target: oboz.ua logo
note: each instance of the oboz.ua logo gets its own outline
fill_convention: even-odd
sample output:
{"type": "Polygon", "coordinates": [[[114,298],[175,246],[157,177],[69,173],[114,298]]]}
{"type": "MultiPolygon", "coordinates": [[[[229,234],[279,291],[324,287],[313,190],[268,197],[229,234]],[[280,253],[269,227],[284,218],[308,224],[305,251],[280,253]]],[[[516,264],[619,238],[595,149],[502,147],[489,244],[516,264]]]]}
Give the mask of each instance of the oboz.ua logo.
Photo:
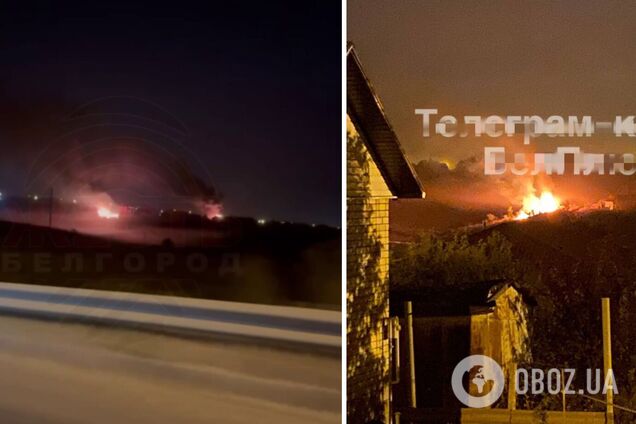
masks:
{"type": "MultiPolygon", "coordinates": [[[[605,373],[599,369],[587,369],[585,374],[586,380],[585,390],[582,386],[576,391],[573,385],[576,369],[563,369],[551,368],[546,371],[536,368],[525,369],[520,368],[516,370],[514,390],[516,394],[525,395],[529,393],[534,395],[548,393],[552,395],[560,393],[567,395],[595,395],[599,393],[606,394],[610,391],[614,394],[618,394],[618,389],[612,369],[608,369],[605,373]]],[[[472,355],[460,361],[454,369],[451,380],[453,392],[459,401],[470,408],[482,408],[490,406],[498,400],[503,393],[505,382],[504,374],[499,364],[490,357],[482,355],[472,355]]]]}
{"type": "Polygon", "coordinates": [[[482,355],[471,355],[458,363],[453,372],[451,381],[453,391],[458,400],[468,407],[475,408],[482,408],[490,406],[498,400],[503,392],[505,383],[505,379],[502,369],[498,363],[490,357],[482,355]]]}

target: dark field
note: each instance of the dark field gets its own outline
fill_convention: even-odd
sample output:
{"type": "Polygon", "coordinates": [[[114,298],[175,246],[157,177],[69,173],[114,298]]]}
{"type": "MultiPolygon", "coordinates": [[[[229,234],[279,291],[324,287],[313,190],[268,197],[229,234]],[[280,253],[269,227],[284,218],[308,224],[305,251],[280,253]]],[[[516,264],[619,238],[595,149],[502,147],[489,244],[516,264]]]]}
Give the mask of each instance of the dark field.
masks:
{"type": "Polygon", "coordinates": [[[148,293],[258,303],[311,306],[338,309],[340,304],[341,254],[340,230],[328,227],[274,222],[262,224],[248,218],[228,218],[224,221],[202,226],[179,220],[156,222],[151,225],[136,223],[112,223],[118,233],[152,233],[155,240],[145,243],[125,241],[88,235],[77,232],[13,222],[0,221],[0,277],[1,281],[148,293]]]}

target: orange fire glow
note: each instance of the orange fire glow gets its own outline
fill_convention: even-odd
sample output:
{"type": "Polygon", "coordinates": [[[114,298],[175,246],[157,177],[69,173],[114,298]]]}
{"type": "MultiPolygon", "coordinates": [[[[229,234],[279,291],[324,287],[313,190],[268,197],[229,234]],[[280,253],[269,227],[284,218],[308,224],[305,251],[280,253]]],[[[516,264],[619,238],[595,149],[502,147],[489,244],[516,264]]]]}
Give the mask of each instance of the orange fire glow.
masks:
{"type": "Polygon", "coordinates": [[[523,199],[523,208],[515,215],[515,220],[523,220],[536,215],[553,212],[561,208],[561,204],[559,199],[555,197],[550,191],[543,191],[539,197],[531,193],[523,199]]]}
{"type": "Polygon", "coordinates": [[[105,207],[102,207],[98,208],[97,213],[100,218],[107,219],[119,219],[120,216],[118,212],[113,211],[110,209],[105,207]]]}

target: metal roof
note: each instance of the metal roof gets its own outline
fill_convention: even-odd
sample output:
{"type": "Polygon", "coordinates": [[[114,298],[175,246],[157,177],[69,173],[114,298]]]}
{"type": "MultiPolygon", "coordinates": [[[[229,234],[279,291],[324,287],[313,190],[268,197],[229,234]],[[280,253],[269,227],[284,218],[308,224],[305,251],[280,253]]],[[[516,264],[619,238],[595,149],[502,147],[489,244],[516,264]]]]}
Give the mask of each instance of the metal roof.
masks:
{"type": "Polygon", "coordinates": [[[387,118],[381,103],[364,72],[359,59],[352,44],[349,43],[347,51],[347,112],[357,129],[364,139],[371,154],[391,191],[395,196],[403,198],[423,198],[425,194],[411,164],[406,158],[405,153],[396,135],[387,118]]]}

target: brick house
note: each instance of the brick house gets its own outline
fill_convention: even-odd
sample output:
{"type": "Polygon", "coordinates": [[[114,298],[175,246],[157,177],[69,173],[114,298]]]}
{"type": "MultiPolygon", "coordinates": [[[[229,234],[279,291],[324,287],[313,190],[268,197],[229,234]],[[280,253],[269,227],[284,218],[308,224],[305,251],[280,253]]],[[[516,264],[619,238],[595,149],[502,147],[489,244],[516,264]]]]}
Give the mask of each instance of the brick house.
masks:
{"type": "Polygon", "coordinates": [[[347,51],[347,302],[347,418],[350,423],[389,422],[390,410],[390,356],[388,331],[389,309],[389,201],[398,197],[423,198],[424,193],[384,112],[381,104],[363,70],[355,50],[350,44],[347,51]]]}

